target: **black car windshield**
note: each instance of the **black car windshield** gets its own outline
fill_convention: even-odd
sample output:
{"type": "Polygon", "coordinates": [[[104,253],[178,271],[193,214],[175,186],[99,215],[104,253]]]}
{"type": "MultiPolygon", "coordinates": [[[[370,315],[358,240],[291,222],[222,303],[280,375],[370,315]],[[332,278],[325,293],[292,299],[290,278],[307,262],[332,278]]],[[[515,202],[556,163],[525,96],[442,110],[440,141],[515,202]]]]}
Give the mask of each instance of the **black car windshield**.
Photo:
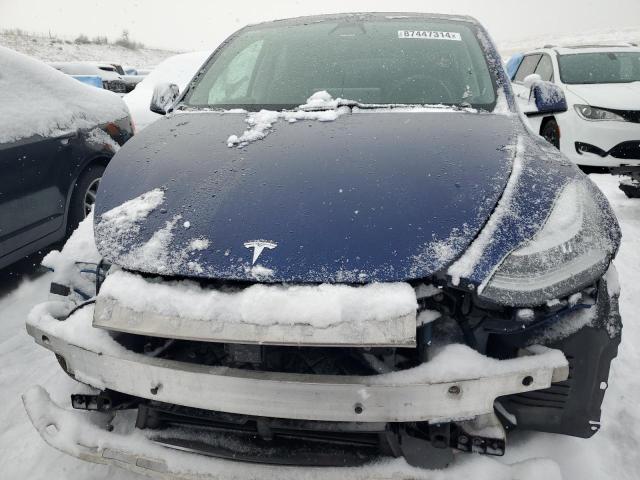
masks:
{"type": "Polygon", "coordinates": [[[558,56],[561,81],[566,84],[594,84],[617,83],[626,83],[640,81],[640,52],[609,52],[587,53],[562,55],[558,56]]]}
{"type": "Polygon", "coordinates": [[[184,104],[193,107],[261,109],[289,109],[302,104],[315,92],[326,90],[335,98],[348,99],[362,104],[465,105],[492,111],[496,102],[496,88],[483,51],[471,25],[459,22],[417,19],[397,20],[374,19],[370,21],[340,20],[305,24],[256,26],[241,31],[210,60],[185,96],[184,104]]]}

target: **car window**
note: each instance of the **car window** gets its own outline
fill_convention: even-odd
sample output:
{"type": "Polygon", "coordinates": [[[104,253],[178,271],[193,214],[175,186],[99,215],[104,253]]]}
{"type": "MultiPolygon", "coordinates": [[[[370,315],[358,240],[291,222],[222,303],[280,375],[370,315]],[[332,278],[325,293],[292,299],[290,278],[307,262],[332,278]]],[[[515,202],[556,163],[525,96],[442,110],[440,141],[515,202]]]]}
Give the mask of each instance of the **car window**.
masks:
{"type": "Polygon", "coordinates": [[[492,110],[496,99],[495,82],[489,70],[486,59],[473,27],[462,23],[410,19],[399,21],[324,22],[275,28],[258,26],[247,29],[231,39],[207,65],[185,96],[185,104],[195,107],[244,108],[249,110],[295,108],[316,92],[326,90],[335,98],[341,98],[368,104],[468,104],[479,109],[492,110]]]}
{"type": "Polygon", "coordinates": [[[628,83],[640,81],[640,52],[604,52],[560,55],[558,59],[562,81],[567,84],[594,84],[617,83],[628,83]]]}
{"type": "Polygon", "coordinates": [[[222,102],[227,98],[233,98],[237,99],[246,97],[248,92],[249,85],[263,44],[263,39],[250,44],[235,56],[220,73],[209,92],[208,101],[211,105],[222,102]]]}
{"type": "Polygon", "coordinates": [[[539,75],[543,81],[553,81],[554,77],[553,66],[552,61],[550,56],[545,54],[541,58],[535,71],[535,73],[539,75]]]}
{"type": "Polygon", "coordinates": [[[510,57],[505,66],[505,70],[506,70],[510,80],[514,80],[513,79],[524,57],[522,54],[515,54],[510,57]]]}
{"type": "Polygon", "coordinates": [[[526,77],[534,72],[542,55],[540,54],[532,54],[530,55],[526,55],[522,61],[514,78],[514,81],[518,82],[522,82],[526,77]]]}

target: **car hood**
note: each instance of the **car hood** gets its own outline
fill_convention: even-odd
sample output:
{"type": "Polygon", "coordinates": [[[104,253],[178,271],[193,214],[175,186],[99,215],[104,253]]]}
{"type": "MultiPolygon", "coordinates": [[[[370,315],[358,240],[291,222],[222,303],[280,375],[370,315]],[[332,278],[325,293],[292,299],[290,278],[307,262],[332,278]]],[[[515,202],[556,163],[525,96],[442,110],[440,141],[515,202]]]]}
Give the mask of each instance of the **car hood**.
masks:
{"type": "Polygon", "coordinates": [[[333,122],[299,121],[294,123],[276,122],[267,136],[242,148],[227,147],[228,136],[242,133],[247,126],[245,114],[208,112],[184,113],[163,118],[129,141],[110,163],[100,185],[95,218],[96,243],[101,254],[111,262],[133,270],[166,275],[236,280],[259,280],[277,282],[349,282],[396,281],[430,276],[458,258],[481,230],[504,190],[513,162],[515,138],[523,129],[517,117],[463,112],[361,112],[343,115],[333,122]]]}
{"type": "Polygon", "coordinates": [[[567,85],[566,88],[592,106],[620,110],[640,110],[640,82],[633,82],[631,83],[595,84],[573,85],[567,85]]]}

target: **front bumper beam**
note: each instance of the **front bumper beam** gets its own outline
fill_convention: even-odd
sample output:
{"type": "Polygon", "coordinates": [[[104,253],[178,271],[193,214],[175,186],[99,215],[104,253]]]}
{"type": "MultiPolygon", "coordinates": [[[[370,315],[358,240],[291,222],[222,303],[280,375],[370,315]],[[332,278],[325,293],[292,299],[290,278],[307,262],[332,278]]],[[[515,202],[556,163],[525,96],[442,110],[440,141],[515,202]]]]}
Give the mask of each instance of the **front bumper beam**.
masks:
{"type": "MultiPolygon", "coordinates": [[[[268,479],[295,480],[302,478],[310,480],[342,480],[346,478],[354,480],[433,480],[435,472],[410,466],[402,459],[384,459],[357,467],[319,468],[286,467],[273,465],[249,464],[209,457],[164,447],[148,439],[140,432],[125,432],[109,431],[105,428],[110,420],[109,415],[66,410],[54,403],[42,387],[33,387],[22,396],[25,408],[32,423],[46,443],[64,453],[92,463],[114,466],[158,479],[169,480],[260,480],[268,479]]],[[[473,461],[453,465],[449,472],[454,477],[466,478],[477,474],[478,469],[490,467],[496,480],[505,480],[515,478],[522,480],[538,480],[540,470],[545,471],[545,480],[561,480],[560,469],[550,460],[533,459],[511,465],[500,464],[479,456],[473,461]]]]}
{"type": "Polygon", "coordinates": [[[349,422],[401,422],[446,421],[451,419],[468,418],[493,412],[494,401],[497,397],[547,388],[554,382],[565,380],[568,375],[568,363],[559,352],[541,347],[533,347],[521,357],[501,361],[499,373],[485,372],[481,375],[452,374],[444,380],[426,381],[401,371],[399,376],[348,376],[309,375],[241,370],[223,367],[213,367],[152,357],[124,350],[108,349],[104,351],[68,342],[56,334],[55,328],[47,329],[45,324],[27,323],[27,329],[36,342],[63,358],[67,371],[80,381],[102,390],[107,389],[145,399],[207,410],[276,418],[349,422]]]}

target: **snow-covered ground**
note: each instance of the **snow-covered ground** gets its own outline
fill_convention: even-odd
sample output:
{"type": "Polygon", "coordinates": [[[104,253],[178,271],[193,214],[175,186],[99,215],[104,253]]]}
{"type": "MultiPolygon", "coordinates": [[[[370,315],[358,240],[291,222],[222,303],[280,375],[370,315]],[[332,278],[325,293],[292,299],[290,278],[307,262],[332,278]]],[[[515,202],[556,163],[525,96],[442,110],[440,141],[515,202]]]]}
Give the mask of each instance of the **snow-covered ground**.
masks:
{"type": "Polygon", "coordinates": [[[118,62],[123,65],[129,65],[139,67],[153,67],[170,56],[179,52],[146,48],[134,50],[111,44],[100,45],[96,44],[76,44],[71,40],[14,32],[0,31],[0,45],[34,57],[45,62],[70,61],[101,61],[118,62]]]}
{"type": "MultiPolygon", "coordinates": [[[[470,455],[460,455],[454,467],[444,471],[419,474],[420,478],[443,480],[472,477],[479,479],[537,479],[552,480],[557,478],[557,463],[565,480],[637,480],[640,476],[640,409],[637,404],[640,394],[640,376],[637,371],[640,361],[640,325],[637,318],[640,308],[640,200],[627,199],[617,188],[618,180],[608,175],[591,175],[610,200],[622,225],[623,241],[616,262],[622,287],[620,308],[625,323],[623,338],[618,357],[613,363],[610,383],[603,407],[603,427],[592,439],[586,440],[541,433],[515,433],[509,439],[506,456],[499,459],[470,455]],[[536,458],[544,458],[548,460],[528,462],[511,470],[503,465],[536,458]]],[[[46,299],[52,273],[39,274],[36,267],[23,262],[18,267],[25,278],[20,281],[11,273],[16,267],[0,272],[0,366],[0,478],[37,480],[44,479],[86,480],[101,479],[123,480],[144,478],[115,468],[85,463],[56,451],[44,443],[31,425],[23,408],[20,395],[32,385],[40,384],[50,391],[54,400],[67,406],[70,393],[80,391],[79,386],[64,374],[51,353],[35,345],[24,329],[25,318],[32,306],[46,299]]],[[[376,472],[384,475],[396,470],[401,464],[394,462],[376,472]]],[[[375,470],[362,470],[351,478],[371,478],[375,470]]]]}

